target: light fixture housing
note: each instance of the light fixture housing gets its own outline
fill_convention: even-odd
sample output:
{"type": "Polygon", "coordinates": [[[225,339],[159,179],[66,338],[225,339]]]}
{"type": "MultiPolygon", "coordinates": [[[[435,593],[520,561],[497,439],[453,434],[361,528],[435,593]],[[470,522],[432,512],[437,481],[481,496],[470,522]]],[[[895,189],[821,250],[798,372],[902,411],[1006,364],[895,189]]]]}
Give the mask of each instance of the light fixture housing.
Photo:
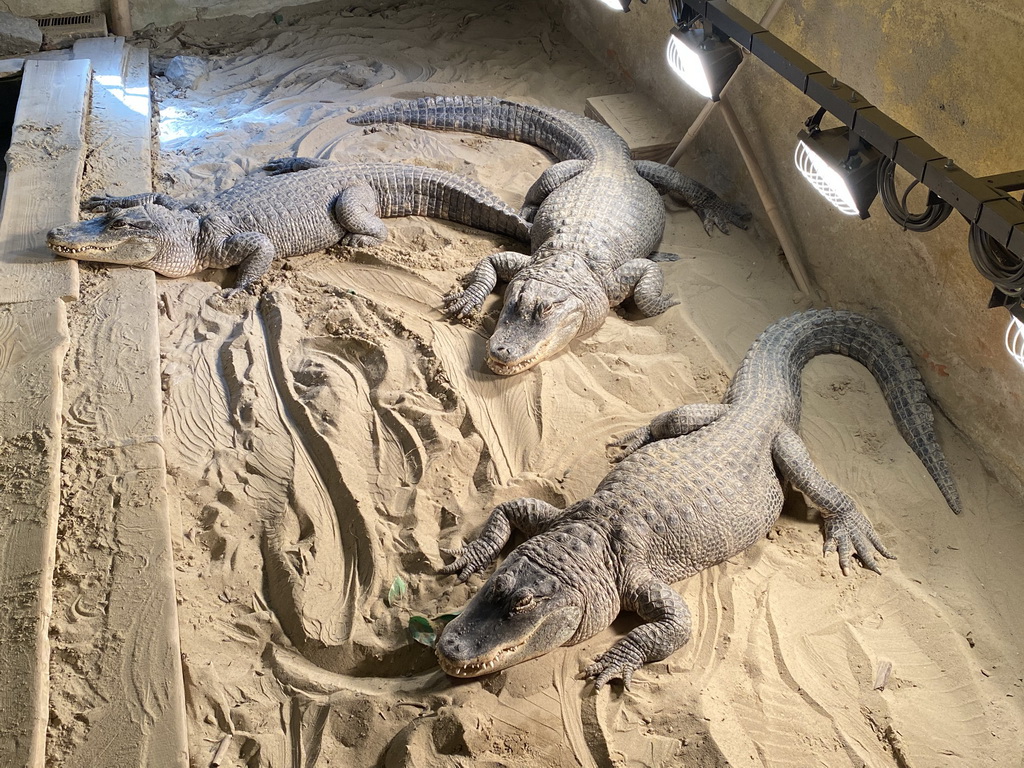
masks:
{"type": "MultiPolygon", "coordinates": [[[[630,9],[631,0],[598,0],[601,4],[613,10],[623,12],[628,12],[630,9]]],[[[642,2],[646,2],[646,0],[642,0],[642,2]]]]}
{"type": "Polygon", "coordinates": [[[877,166],[882,154],[849,132],[846,126],[823,130],[800,130],[794,158],[796,166],[803,176],[826,199],[845,215],[857,215],[864,220],[869,217],[869,207],[878,193],[877,166]]]}
{"type": "Polygon", "coordinates": [[[742,49],[730,40],[721,40],[714,33],[704,29],[693,28],[683,29],[675,27],[669,37],[666,55],[670,67],[685,83],[701,95],[713,101],[720,101],[720,94],[742,60],[742,49]]]}

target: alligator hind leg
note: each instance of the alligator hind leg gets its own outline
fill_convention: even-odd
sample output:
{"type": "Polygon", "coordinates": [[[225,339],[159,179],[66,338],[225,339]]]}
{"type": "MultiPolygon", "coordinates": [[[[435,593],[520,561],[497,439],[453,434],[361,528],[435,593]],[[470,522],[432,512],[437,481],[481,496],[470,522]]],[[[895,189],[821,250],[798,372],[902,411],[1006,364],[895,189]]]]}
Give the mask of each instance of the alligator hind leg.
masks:
{"type": "Polygon", "coordinates": [[[726,414],[731,406],[723,404],[695,403],[682,406],[658,415],[647,425],[637,428],[607,446],[607,455],[613,461],[620,461],[644,445],[658,440],[679,437],[711,424],[726,414]]]}
{"type": "Polygon", "coordinates": [[[655,578],[646,566],[638,566],[627,577],[633,586],[627,584],[623,591],[622,608],[636,612],[646,622],[630,631],[586,669],[585,676],[594,678],[595,691],[611,680],[621,678],[626,689],[630,689],[633,673],[647,662],[664,659],[688,641],[692,631],[691,614],[685,601],[670,585],[655,578]]]}
{"type": "Polygon", "coordinates": [[[609,303],[613,307],[632,295],[637,308],[644,316],[654,316],[679,303],[670,296],[663,293],[664,278],[659,265],[646,258],[628,260],[612,272],[613,283],[608,289],[609,303]]]}
{"type": "Polygon", "coordinates": [[[97,211],[136,207],[151,204],[158,205],[173,210],[181,210],[187,208],[189,204],[179,201],[172,197],[159,193],[144,193],[136,195],[124,196],[96,195],[92,196],[82,203],[82,208],[89,211],[97,211]]]}
{"type": "Polygon", "coordinates": [[[367,184],[355,184],[342,190],[334,202],[334,215],[339,224],[348,232],[341,240],[341,244],[348,246],[363,247],[378,245],[387,238],[388,229],[379,215],[377,192],[367,184]]]}
{"type": "Polygon", "coordinates": [[[667,194],[691,208],[701,219],[706,232],[710,235],[715,227],[727,235],[731,224],[746,230],[752,214],[745,206],[730,204],[724,201],[711,189],[667,165],[651,161],[636,161],[635,166],[637,173],[655,187],[660,194],[667,194]]]}
{"type": "Polygon", "coordinates": [[[445,313],[452,318],[464,318],[471,315],[482,307],[484,301],[496,285],[499,278],[508,282],[521,269],[529,263],[530,256],[516,252],[506,251],[489,255],[480,261],[470,275],[468,283],[463,290],[454,292],[445,297],[445,313]]]}
{"type": "Polygon", "coordinates": [[[278,175],[338,164],[331,161],[316,158],[300,157],[293,157],[291,158],[278,158],[270,161],[263,166],[263,169],[267,171],[269,175],[278,175]]]}
{"type": "Polygon", "coordinates": [[[882,543],[870,521],[858,510],[854,501],[844,492],[821,475],[815,466],[801,438],[791,429],[785,427],[776,437],[772,447],[773,457],[783,476],[796,488],[807,495],[811,502],[820,508],[824,520],[825,534],[824,552],[837,551],[843,575],[848,575],[852,566],[850,555],[854,551],[865,568],[881,573],[873,549],[888,559],[896,559],[882,543]]]}
{"type": "Polygon", "coordinates": [[[231,288],[224,291],[223,295],[228,298],[246,289],[266,273],[276,254],[273,244],[266,235],[256,232],[247,232],[234,235],[224,240],[222,264],[230,265],[239,264],[235,285],[231,288]]]}
{"type": "Polygon", "coordinates": [[[494,508],[490,515],[482,533],[478,538],[458,549],[441,551],[456,556],[456,560],[440,569],[443,574],[458,574],[459,581],[464,582],[474,573],[478,572],[493,562],[510,538],[513,526],[528,536],[543,532],[562,515],[563,511],[541,500],[533,498],[524,498],[506,502],[494,508]]]}
{"type": "Polygon", "coordinates": [[[579,174],[589,165],[589,161],[578,159],[570,159],[558,163],[545,170],[538,178],[527,192],[522,210],[520,215],[531,222],[537,210],[546,198],[561,184],[579,174]]]}

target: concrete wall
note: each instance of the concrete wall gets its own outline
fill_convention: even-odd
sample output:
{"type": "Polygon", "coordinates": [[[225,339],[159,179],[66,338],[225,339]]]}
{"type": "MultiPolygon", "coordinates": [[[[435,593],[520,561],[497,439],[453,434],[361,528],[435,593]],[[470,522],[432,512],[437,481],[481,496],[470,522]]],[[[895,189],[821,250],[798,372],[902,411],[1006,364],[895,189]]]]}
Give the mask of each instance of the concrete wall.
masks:
{"type": "MultiPolygon", "coordinates": [[[[1024,471],[1019,435],[1024,434],[1024,373],[1003,348],[1008,313],[986,309],[992,286],[974,269],[967,251],[967,225],[955,212],[941,227],[926,234],[904,233],[876,199],[869,221],[840,215],[813,191],[793,167],[795,133],[817,106],[755,59],[746,64],[729,95],[795,232],[815,279],[833,305],[868,312],[900,333],[914,352],[930,392],[949,418],[973,440],[990,469],[1020,493],[1024,471]]],[[[1024,169],[1024,90],[1020,85],[1019,41],[1024,40],[1024,8],[1018,0],[796,0],[785,5],[769,29],[810,59],[866,95],[869,100],[976,175],[1024,169]]],[[[594,0],[558,0],[566,25],[599,57],[688,123],[703,106],[666,68],[664,49],[671,22],[667,0],[634,1],[628,14],[610,12],[594,0]]],[[[755,210],[761,210],[721,116],[712,116],[686,165],[702,164],[713,179],[724,170],[745,187],[738,190],[755,210]]],[[[734,0],[738,8],[757,20],[768,6],[767,0],[734,0]]]]}
{"type": "MultiPolygon", "coordinates": [[[[304,4],[297,0],[291,3],[278,0],[129,0],[133,28],[138,31],[148,25],[166,26],[182,21],[236,15],[253,15],[273,11],[284,7],[304,4]]],[[[33,17],[62,14],[75,14],[108,10],[108,0],[0,0],[0,8],[16,15],[33,17]]],[[[371,8],[388,4],[382,0],[367,0],[363,2],[348,2],[345,7],[356,5],[371,8]]]]}

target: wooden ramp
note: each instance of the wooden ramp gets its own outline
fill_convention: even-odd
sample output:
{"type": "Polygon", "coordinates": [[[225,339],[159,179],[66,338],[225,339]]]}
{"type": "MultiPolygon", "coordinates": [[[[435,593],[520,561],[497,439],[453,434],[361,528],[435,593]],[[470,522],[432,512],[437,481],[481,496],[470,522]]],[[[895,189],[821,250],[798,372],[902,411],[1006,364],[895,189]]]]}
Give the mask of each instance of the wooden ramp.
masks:
{"type": "MultiPolygon", "coordinates": [[[[10,549],[46,562],[32,584],[23,579],[15,585],[38,602],[37,642],[20,641],[18,654],[9,652],[7,638],[16,630],[23,639],[26,630],[0,613],[0,698],[11,689],[4,683],[26,676],[37,681],[32,694],[0,699],[0,766],[118,766],[187,767],[187,741],[162,440],[155,274],[150,271],[114,268],[84,271],[82,297],[66,306],[54,297],[52,319],[39,312],[37,323],[58,328],[48,347],[37,341],[34,347],[56,359],[49,427],[59,426],[45,471],[30,470],[60,492],[59,534],[0,546],[0,575],[7,572],[10,549]],[[50,648],[45,645],[51,597],[53,614],[50,648]],[[60,359],[70,343],[61,385],[60,359]]],[[[151,130],[147,51],[126,47],[122,38],[79,40],[64,73],[85,73],[77,102],[85,103],[90,65],[93,72],[88,121],[86,190],[126,195],[151,189],[151,130]]],[[[40,223],[49,213],[14,218],[36,237],[13,265],[16,292],[0,293],[0,310],[27,306],[40,270],[67,270],[75,279],[46,277],[42,284],[78,287],[75,263],[49,258],[37,247],[49,226],[77,219],[80,173],[72,180],[57,175],[35,181],[52,191],[27,197],[10,177],[0,228],[0,243],[7,226],[8,200],[49,212],[54,194],[67,190],[73,204],[60,209],[59,221],[40,223]]],[[[67,114],[26,112],[26,121],[46,132],[67,132],[67,114]]],[[[8,345],[0,332],[0,377],[8,345]]],[[[0,505],[0,536],[9,504],[0,505]]],[[[14,390],[0,379],[0,398],[14,390]]],[[[75,297],[67,287],[49,296],[75,297]]],[[[60,72],[53,72],[53,87],[63,80],[60,72]]],[[[27,79],[22,94],[32,95],[27,79]]]]}

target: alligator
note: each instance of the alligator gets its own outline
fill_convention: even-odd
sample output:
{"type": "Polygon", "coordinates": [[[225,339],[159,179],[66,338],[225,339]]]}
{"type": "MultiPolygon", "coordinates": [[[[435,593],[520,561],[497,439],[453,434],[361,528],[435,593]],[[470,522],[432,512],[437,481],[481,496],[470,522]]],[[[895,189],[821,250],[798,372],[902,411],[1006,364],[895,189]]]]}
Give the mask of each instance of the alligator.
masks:
{"type": "Polygon", "coordinates": [[[663,275],[657,261],[672,257],[654,252],[663,234],[666,216],[660,193],[669,192],[699,213],[709,234],[715,226],[727,233],[730,223],[745,228],[750,213],[722,201],[713,191],[668,166],[648,161],[633,162],[625,141],[609,127],[575,113],[485,97],[431,97],[385,105],[348,119],[359,125],[398,123],[427,128],[457,130],[526,142],[546,150],[562,161],[545,170],[527,193],[523,213],[533,221],[530,255],[509,251],[492,254],[477,264],[464,289],[446,296],[446,314],[461,319],[478,312],[499,278],[508,282],[502,309],[488,344],[486,363],[497,375],[517,374],[554,355],[575,337],[593,331],[603,323],[609,308],[631,297],[643,316],[656,316],[677,302],[663,292],[663,275]]]}
{"type": "Polygon", "coordinates": [[[822,511],[825,555],[835,550],[843,574],[849,574],[855,556],[863,567],[881,573],[875,554],[894,558],[852,499],[818,472],[798,432],[802,367],[813,357],[827,352],[846,355],[865,365],[878,380],[899,430],[925,466],[953,511],[960,514],[962,504],[945,458],[935,438],[933,417],[921,379],[907,350],[895,334],[866,317],[846,311],[812,310],[787,317],[768,327],[750,348],[720,404],[692,403],[667,412],[608,445],[609,457],[618,462],[591,495],[561,510],[539,499],[516,499],[494,507],[479,537],[456,550],[442,550],[457,559],[440,569],[464,582],[495,560],[515,528],[530,537],[516,547],[443,632],[435,647],[442,670],[455,677],[480,676],[589,638],[609,625],[621,610],[634,611],[643,620],[585,670],[597,689],[616,678],[628,689],[634,672],[647,662],[664,659],[688,641],[691,633],[690,611],[671,585],[742,551],[766,536],[780,515],[784,498],[783,478],[822,511]]]}
{"type": "Polygon", "coordinates": [[[227,298],[250,287],[266,272],[274,258],[312,253],[337,243],[361,248],[382,243],[389,232],[381,217],[416,215],[445,219],[528,241],[531,224],[477,181],[433,168],[398,164],[338,164],[311,158],[283,158],[266,164],[269,175],[251,176],[208,200],[186,203],[159,192],[120,197],[104,195],[90,197],[82,206],[89,211],[107,211],[101,216],[52,229],[47,236],[48,247],[57,254],[72,259],[146,267],[166,276],[180,277],[207,269],[240,266],[234,286],[223,293],[227,298]]]}

